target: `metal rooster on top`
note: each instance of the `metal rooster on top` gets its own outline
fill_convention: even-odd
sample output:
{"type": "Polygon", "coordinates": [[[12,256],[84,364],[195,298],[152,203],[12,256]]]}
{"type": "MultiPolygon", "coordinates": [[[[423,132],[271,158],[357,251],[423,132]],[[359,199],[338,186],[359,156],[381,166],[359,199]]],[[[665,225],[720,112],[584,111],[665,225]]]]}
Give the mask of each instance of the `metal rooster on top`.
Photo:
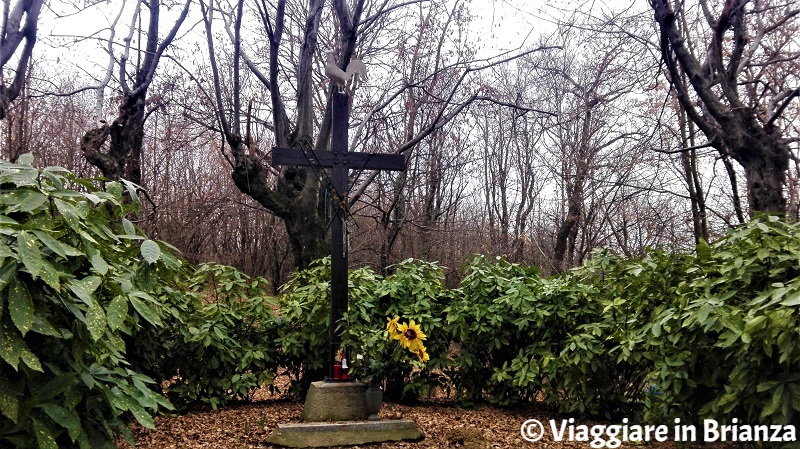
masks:
{"type": "Polygon", "coordinates": [[[334,53],[328,53],[327,60],[325,67],[325,74],[340,90],[347,93],[352,96],[360,78],[367,79],[367,73],[366,67],[363,62],[353,57],[347,66],[346,71],[339,68],[336,63],[336,58],[334,53]]]}

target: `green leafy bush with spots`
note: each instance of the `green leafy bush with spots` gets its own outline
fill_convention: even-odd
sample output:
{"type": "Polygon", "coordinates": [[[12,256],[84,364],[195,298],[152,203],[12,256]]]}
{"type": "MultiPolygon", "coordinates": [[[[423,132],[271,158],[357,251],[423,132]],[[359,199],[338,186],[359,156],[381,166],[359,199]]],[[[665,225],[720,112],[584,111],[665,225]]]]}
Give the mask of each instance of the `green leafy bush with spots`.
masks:
{"type": "Polygon", "coordinates": [[[154,428],[152,413],[173,407],[159,392],[153,380],[132,368],[125,354],[131,339],[140,329],[162,325],[164,297],[182,294],[173,288],[175,276],[185,268],[165,244],[148,239],[124,216],[140,206],[135,186],[127,182],[108,182],[104,191],[60,168],[34,169],[30,156],[21,156],[17,164],[0,161],[0,446],[22,448],[112,448],[116,432],[132,439],[126,423],[130,416],[145,427],[154,428]]]}

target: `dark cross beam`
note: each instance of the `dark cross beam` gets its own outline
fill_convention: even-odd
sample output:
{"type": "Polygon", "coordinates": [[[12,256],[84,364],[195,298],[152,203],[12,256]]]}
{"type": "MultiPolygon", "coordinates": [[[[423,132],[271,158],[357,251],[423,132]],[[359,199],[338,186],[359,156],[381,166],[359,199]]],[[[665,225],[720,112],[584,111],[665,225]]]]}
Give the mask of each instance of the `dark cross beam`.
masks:
{"type": "Polygon", "coordinates": [[[330,342],[329,369],[329,379],[333,379],[333,369],[336,353],[341,346],[342,326],[337,333],[337,324],[341,321],[348,306],[348,256],[343,233],[344,225],[347,215],[347,183],[349,170],[384,170],[405,171],[405,156],[398,155],[362,153],[356,152],[348,153],[349,104],[349,95],[334,91],[332,99],[332,128],[331,151],[305,151],[301,149],[274,147],[272,153],[272,165],[293,165],[332,168],[331,180],[334,191],[334,215],[331,222],[331,308],[329,334],[330,342]]]}

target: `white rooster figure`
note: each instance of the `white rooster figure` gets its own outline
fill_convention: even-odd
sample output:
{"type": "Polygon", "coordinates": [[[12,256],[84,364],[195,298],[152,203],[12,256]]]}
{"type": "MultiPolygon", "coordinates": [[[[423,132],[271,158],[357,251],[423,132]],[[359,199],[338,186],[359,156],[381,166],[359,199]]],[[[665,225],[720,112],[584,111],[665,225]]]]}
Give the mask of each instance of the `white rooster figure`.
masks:
{"type": "Polygon", "coordinates": [[[329,78],[341,91],[345,91],[352,96],[360,78],[367,79],[367,74],[366,67],[363,62],[353,57],[344,71],[336,65],[335,53],[328,53],[325,69],[325,73],[329,78]]]}

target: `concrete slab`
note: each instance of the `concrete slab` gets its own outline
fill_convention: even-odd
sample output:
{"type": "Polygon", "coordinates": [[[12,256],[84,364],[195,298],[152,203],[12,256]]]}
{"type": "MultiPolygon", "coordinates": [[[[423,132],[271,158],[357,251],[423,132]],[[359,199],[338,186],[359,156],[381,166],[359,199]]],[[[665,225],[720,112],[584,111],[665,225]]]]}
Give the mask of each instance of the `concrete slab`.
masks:
{"type": "Polygon", "coordinates": [[[365,420],[369,415],[366,403],[366,385],[356,381],[336,381],[332,382],[324,381],[318,381],[311,384],[305,400],[302,418],[303,422],[319,422],[365,420]]]}
{"type": "Polygon", "coordinates": [[[412,420],[381,420],[377,421],[323,422],[296,423],[278,424],[278,428],[268,437],[267,442],[277,445],[295,448],[340,446],[408,440],[419,440],[425,437],[412,420]]]}

